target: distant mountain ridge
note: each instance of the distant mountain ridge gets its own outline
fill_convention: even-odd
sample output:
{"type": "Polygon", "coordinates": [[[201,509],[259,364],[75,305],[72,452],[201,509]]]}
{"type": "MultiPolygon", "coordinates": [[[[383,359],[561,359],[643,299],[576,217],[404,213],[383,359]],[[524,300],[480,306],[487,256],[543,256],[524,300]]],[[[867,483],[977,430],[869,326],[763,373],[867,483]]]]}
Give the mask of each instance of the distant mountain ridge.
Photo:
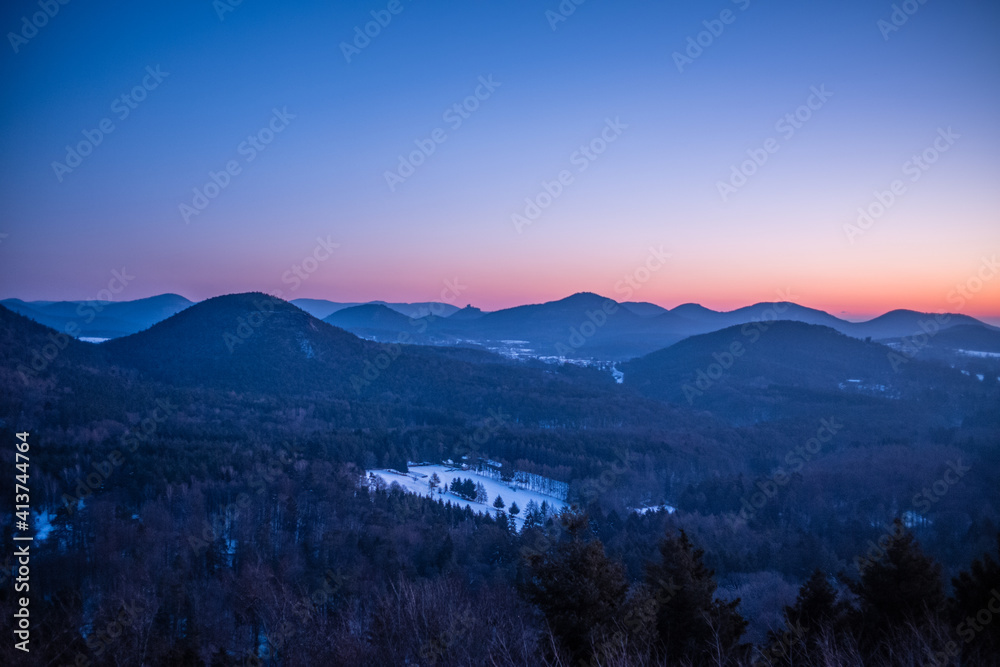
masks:
{"type": "MultiPolygon", "coordinates": [[[[290,302],[312,316],[366,338],[382,342],[397,342],[401,335],[416,344],[477,346],[514,356],[562,359],[621,361],[662,349],[689,337],[755,321],[785,320],[825,326],[857,339],[892,340],[960,326],[977,327],[998,333],[1000,329],[962,314],[931,314],[898,309],[864,322],[849,322],[822,311],[789,302],[762,302],[727,312],[717,311],[690,302],[669,310],[648,302],[618,302],[594,293],[578,293],[563,299],[485,312],[470,305],[463,308],[440,302],[402,303],[341,303],[318,299],[297,299],[290,302]]],[[[97,313],[89,302],[24,302],[13,298],[0,303],[42,324],[62,331],[71,321],[83,320],[77,313],[94,314],[77,335],[83,337],[115,338],[141,331],[193,304],[179,295],[167,294],[136,301],[103,303],[97,313]]]]}
{"type": "MultiPolygon", "coordinates": [[[[932,407],[944,421],[959,414],[957,402],[962,396],[985,396],[996,389],[1000,370],[973,356],[974,367],[964,368],[910,353],[896,341],[884,344],[852,337],[825,326],[784,320],[752,322],[692,336],[626,362],[585,369],[573,364],[516,363],[494,354],[458,344],[446,347],[417,345],[421,324],[444,324],[449,319],[413,320],[381,304],[368,304],[332,314],[344,323],[396,327],[396,343],[370,341],[315,318],[293,304],[259,292],[214,297],[194,305],[140,332],[95,345],[80,342],[0,306],[0,374],[11,386],[20,381],[39,389],[72,380],[75,391],[102,392],[108,378],[140,378],[145,382],[197,391],[201,389],[244,395],[336,398],[346,410],[356,400],[431,414],[453,409],[477,415],[498,401],[516,400],[524,414],[543,421],[554,411],[586,421],[596,402],[614,401],[621,409],[637,400],[687,405],[738,423],[776,420],[840,406],[849,411],[902,400],[913,414],[932,407]],[[615,391],[614,375],[624,375],[623,392],[615,391]]],[[[552,334],[552,322],[578,321],[561,345],[576,349],[607,347],[628,326],[650,321],[596,294],[580,294],[552,305],[541,304],[487,314],[468,323],[495,320],[490,327],[524,326],[526,313],[538,328],[526,333],[539,339],[552,334]]],[[[969,325],[941,331],[941,346],[925,344],[929,353],[940,347],[1000,346],[1000,332],[969,325]]],[[[523,339],[506,341],[515,346],[532,345],[523,339]]]]}
{"type": "Polygon", "coordinates": [[[366,305],[382,305],[407,317],[416,318],[426,317],[432,315],[446,318],[460,309],[453,305],[439,302],[393,303],[382,301],[340,303],[319,299],[295,299],[289,301],[318,319],[325,319],[331,315],[346,309],[366,305]]]}
{"type": "Polygon", "coordinates": [[[450,345],[475,344],[513,356],[529,356],[543,358],[623,360],[640,356],[669,346],[685,338],[755,321],[791,321],[828,327],[853,338],[885,340],[917,335],[928,330],[944,330],[954,326],[972,326],[999,332],[996,328],[966,315],[946,314],[939,315],[897,310],[865,322],[848,322],[823,311],[788,302],[764,302],[727,312],[714,311],[696,304],[685,304],[669,311],[653,304],[632,302],[620,303],[593,293],[579,293],[558,301],[514,307],[487,313],[467,308],[450,317],[429,318],[419,324],[382,316],[381,322],[358,311],[352,320],[328,318],[329,322],[369,338],[390,342],[404,330],[421,344],[450,345]]]}
{"type": "Polygon", "coordinates": [[[177,294],[163,294],[147,298],[129,301],[45,301],[25,302],[18,299],[8,299],[0,302],[4,306],[39,323],[62,332],[70,332],[77,337],[115,338],[139,332],[191,306],[195,303],[177,294]]]}
{"type": "MultiPolygon", "coordinates": [[[[371,342],[317,319],[289,302],[258,292],[216,297],[199,303],[145,331],[96,345],[67,340],[75,355],[87,355],[97,367],[133,370],[142,381],[194,391],[220,391],[237,395],[319,397],[336,400],[336,407],[349,412],[398,409],[421,415],[420,419],[439,419],[444,414],[486,415],[491,408],[516,400],[531,419],[543,419],[556,412],[572,415],[574,419],[589,419],[595,403],[608,404],[609,395],[625,411],[637,398],[609,392],[614,386],[611,379],[594,370],[529,366],[481,351],[458,348],[439,348],[371,342]],[[567,387],[573,388],[570,397],[563,395],[567,387]]],[[[35,330],[34,341],[18,344],[16,364],[24,364],[24,354],[45,344],[47,332],[35,330]]],[[[42,327],[9,313],[12,331],[42,327]]],[[[372,304],[361,307],[402,317],[384,305],[372,304]]],[[[4,311],[0,308],[0,338],[5,334],[4,311]]]]}
{"type": "Polygon", "coordinates": [[[141,404],[163,400],[187,402],[196,411],[207,410],[212,422],[229,423],[242,417],[212,408],[214,399],[249,401],[248,405],[290,409],[273,413],[279,421],[323,419],[368,430],[393,429],[403,420],[437,424],[449,429],[465,424],[478,428],[487,422],[497,429],[516,413],[516,424],[551,424],[553,419],[582,424],[620,424],[625,415],[642,414],[644,423],[666,423],[669,412],[640,397],[619,391],[611,378],[598,370],[517,363],[487,352],[458,347],[441,348],[373,343],[320,321],[294,305],[263,293],[249,293],[210,298],[139,333],[95,345],[75,340],[0,305],[0,380],[7,389],[0,400],[2,415],[18,415],[33,400],[33,411],[57,411],[60,401],[81,398],[93,404],[92,418],[106,422],[108,401],[118,401],[121,420],[141,404]]]}

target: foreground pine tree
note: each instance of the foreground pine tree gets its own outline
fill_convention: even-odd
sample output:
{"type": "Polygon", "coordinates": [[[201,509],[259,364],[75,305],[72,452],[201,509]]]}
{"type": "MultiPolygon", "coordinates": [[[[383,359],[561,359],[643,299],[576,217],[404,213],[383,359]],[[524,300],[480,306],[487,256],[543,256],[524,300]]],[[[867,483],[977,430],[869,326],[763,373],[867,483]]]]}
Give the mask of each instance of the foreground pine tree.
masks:
{"type": "Polygon", "coordinates": [[[608,557],[601,542],[597,539],[585,540],[587,516],[567,515],[562,517],[566,523],[567,539],[556,544],[546,551],[528,556],[523,590],[526,597],[542,611],[553,634],[572,657],[574,664],[588,663],[594,658],[595,650],[611,635],[625,603],[628,585],[624,570],[620,563],[608,557]]]}
{"type": "Polygon", "coordinates": [[[693,665],[717,665],[734,664],[745,652],[739,641],[748,624],[737,611],[739,600],[724,602],[715,599],[716,584],[713,571],[703,563],[704,551],[696,548],[682,529],[679,537],[668,537],[661,542],[659,548],[661,560],[647,565],[647,585],[651,587],[656,605],[656,625],[659,649],[669,664],[687,662],[693,665]]]}
{"type": "Polygon", "coordinates": [[[858,607],[853,619],[853,629],[861,649],[872,663],[888,659],[886,654],[908,636],[910,646],[918,642],[926,645],[925,652],[932,652],[936,649],[941,628],[940,614],[944,610],[946,600],[942,582],[940,565],[932,558],[925,555],[914,537],[897,518],[894,524],[883,557],[870,563],[865,569],[859,581],[849,581],[848,586],[858,599],[858,607]]]}
{"type": "Polygon", "coordinates": [[[1000,660],[1000,533],[997,537],[997,561],[987,554],[980,559],[973,561],[968,572],[962,571],[952,581],[954,591],[952,620],[957,634],[956,644],[961,647],[963,659],[969,664],[989,664],[989,660],[1000,660]]]}
{"type": "Polygon", "coordinates": [[[784,608],[785,629],[780,633],[769,633],[768,647],[762,656],[774,663],[784,665],[824,665],[824,654],[828,649],[828,641],[846,630],[845,623],[850,607],[838,600],[838,596],[825,573],[817,569],[800,589],[794,604],[784,608]]]}

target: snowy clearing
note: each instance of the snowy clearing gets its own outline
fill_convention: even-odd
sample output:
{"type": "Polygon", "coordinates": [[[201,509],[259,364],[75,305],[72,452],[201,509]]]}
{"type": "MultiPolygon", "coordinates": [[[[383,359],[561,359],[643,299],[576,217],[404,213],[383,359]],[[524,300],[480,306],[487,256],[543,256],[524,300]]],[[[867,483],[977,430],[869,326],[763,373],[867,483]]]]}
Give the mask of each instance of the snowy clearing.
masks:
{"type": "Polygon", "coordinates": [[[1000,352],[975,351],[971,350],[957,349],[956,352],[968,356],[976,357],[981,358],[1000,358],[1000,352]]]}
{"type": "Polygon", "coordinates": [[[502,498],[508,508],[512,502],[516,502],[521,511],[515,518],[519,530],[523,527],[525,510],[529,502],[533,500],[540,506],[545,501],[552,509],[551,514],[567,506],[566,502],[558,498],[535,491],[515,487],[497,480],[486,477],[473,470],[463,470],[458,466],[436,465],[410,465],[408,474],[393,470],[374,470],[368,471],[382,478],[388,484],[397,483],[408,492],[430,497],[432,493],[428,484],[432,474],[436,473],[441,480],[439,491],[433,493],[433,497],[461,505],[467,505],[475,511],[496,513],[493,503],[498,495],[502,498]],[[487,491],[488,500],[486,504],[468,500],[454,494],[447,490],[453,479],[463,480],[470,479],[483,485],[487,491]]]}

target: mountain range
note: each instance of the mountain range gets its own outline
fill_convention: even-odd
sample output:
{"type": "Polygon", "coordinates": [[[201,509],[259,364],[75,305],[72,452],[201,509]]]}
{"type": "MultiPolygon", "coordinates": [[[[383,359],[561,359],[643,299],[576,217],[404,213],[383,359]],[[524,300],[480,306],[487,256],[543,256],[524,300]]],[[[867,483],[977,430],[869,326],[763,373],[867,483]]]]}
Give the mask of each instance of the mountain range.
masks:
{"type": "Polygon", "coordinates": [[[447,317],[428,317],[416,321],[402,317],[385,307],[359,306],[343,309],[325,318],[327,322],[365,337],[385,342],[394,341],[402,334],[414,342],[432,345],[477,345],[513,357],[533,357],[546,359],[619,361],[637,357],[669,346],[691,336],[755,322],[788,321],[824,326],[850,337],[885,341],[914,336],[926,331],[968,327],[980,336],[1000,335],[1000,330],[969,316],[953,314],[938,315],[906,310],[895,310],[865,322],[850,322],[821,311],[786,302],[756,304],[728,312],[714,311],[696,304],[685,304],[669,311],[654,304],[630,302],[620,303],[592,293],[579,293],[561,300],[485,313],[469,306],[447,317]]]}
{"type": "MultiPolygon", "coordinates": [[[[2,300],[0,304],[37,322],[61,331],[66,331],[68,326],[74,327],[76,337],[106,339],[117,338],[141,331],[189,307],[196,303],[176,294],[163,294],[143,299],[128,301],[25,301],[14,298],[2,300]]],[[[435,314],[447,316],[460,310],[455,306],[437,302],[414,303],[389,303],[377,301],[370,303],[382,305],[407,317],[419,318],[435,314]]],[[[340,303],[318,299],[295,299],[292,303],[316,318],[322,319],[341,310],[366,304],[358,303],[340,303]]]]}
{"type": "Polygon", "coordinates": [[[74,331],[77,337],[109,339],[129,335],[145,329],[191,306],[193,302],[177,294],[164,294],[131,301],[35,301],[27,302],[17,299],[7,299],[0,302],[4,306],[39,323],[59,331],[74,331]]]}
{"type": "MultiPolygon", "coordinates": [[[[513,357],[531,357],[543,359],[621,361],[646,355],[693,336],[760,321],[791,321],[824,326],[852,338],[890,341],[954,330],[934,344],[976,351],[1000,334],[1000,330],[967,315],[923,313],[897,309],[865,322],[849,322],[822,311],[787,302],[764,302],[723,313],[695,304],[685,304],[669,310],[647,302],[617,302],[592,293],[579,293],[560,300],[487,312],[470,305],[464,308],[440,302],[408,303],[343,303],[314,299],[298,299],[290,302],[309,315],[364,338],[385,343],[406,342],[426,345],[479,347],[513,357]]],[[[192,306],[193,302],[173,293],[139,300],[122,302],[25,302],[14,298],[1,302],[5,307],[61,332],[74,323],[77,337],[111,339],[140,332],[192,306]]]]}
{"type": "MultiPolygon", "coordinates": [[[[546,414],[583,422],[592,417],[595,404],[610,410],[632,410],[633,398],[607,395],[612,379],[594,369],[534,367],[476,349],[389,344],[367,341],[317,319],[292,304],[259,292],[216,297],[196,304],[146,330],[96,345],[77,341],[0,305],[0,380],[19,396],[46,395],[55,388],[70,387],[73,394],[114,396],[159,387],[198,394],[266,397],[265,401],[322,398],[335,410],[343,410],[343,423],[380,424],[387,413],[404,413],[417,421],[440,423],[467,415],[487,415],[494,406],[517,404],[523,417],[541,422],[546,414]]],[[[12,391],[9,400],[21,402],[12,391]]]]}
{"type": "MultiPolygon", "coordinates": [[[[135,378],[192,391],[210,390],[264,396],[322,395],[354,406],[357,402],[481,415],[492,404],[514,404],[540,422],[553,412],[581,423],[593,415],[595,406],[623,405],[648,400],[707,410],[736,423],[788,417],[808,405],[878,406],[888,402],[952,415],[952,402],[973,392],[993,391],[1000,368],[1000,332],[983,325],[960,325],[938,331],[921,349],[935,354],[920,355],[891,340],[888,345],[847,335],[827,325],[787,320],[772,321],[766,312],[783,307],[783,315],[821,317],[791,304],[763,304],[738,314],[696,311],[706,320],[761,318],[690,337],[616,365],[615,373],[624,373],[624,392],[615,389],[608,364],[594,370],[530,359],[519,361],[468,345],[419,345],[417,339],[442,335],[451,318],[431,318],[424,335],[420,330],[427,320],[413,320],[379,303],[351,307],[320,320],[293,304],[258,292],[217,297],[190,306],[140,332],[95,345],[78,341],[0,306],[0,327],[7,378],[45,386],[50,380],[101,383],[102,368],[114,378],[135,378]],[[365,340],[329,320],[353,327],[396,331],[393,343],[365,340]],[[941,356],[943,350],[979,351],[969,359],[983,366],[973,374],[941,356]]],[[[452,323],[459,329],[543,340],[568,322],[580,341],[569,337],[556,345],[607,348],[617,335],[651,331],[643,327],[662,318],[682,318],[673,312],[643,316],[598,295],[579,294],[562,301],[495,312],[452,323]]],[[[906,326],[914,315],[887,318],[895,326],[906,326]]],[[[96,391],[87,384],[78,391],[96,391]]]]}

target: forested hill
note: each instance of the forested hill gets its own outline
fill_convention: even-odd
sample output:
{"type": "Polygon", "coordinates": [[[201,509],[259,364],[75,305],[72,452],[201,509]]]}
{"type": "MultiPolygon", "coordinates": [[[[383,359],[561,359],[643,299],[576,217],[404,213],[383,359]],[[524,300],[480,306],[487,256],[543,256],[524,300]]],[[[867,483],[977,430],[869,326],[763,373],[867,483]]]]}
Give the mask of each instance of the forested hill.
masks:
{"type": "Polygon", "coordinates": [[[924,414],[937,414],[944,422],[963,417],[973,405],[996,393],[997,380],[978,381],[942,364],[920,361],[885,345],[849,337],[828,327],[788,321],[749,323],[686,339],[667,348],[622,364],[626,385],[644,395],[711,411],[734,420],[761,419],[770,420],[797,415],[804,404],[825,405],[837,410],[855,406],[868,407],[892,413],[918,406],[924,414]]]}
{"type": "Polygon", "coordinates": [[[621,393],[609,375],[592,369],[517,363],[484,351],[369,342],[321,321],[290,304],[262,293],[222,296],[198,304],[142,332],[96,345],[79,342],[0,307],[2,334],[12,342],[6,348],[14,386],[22,382],[15,369],[22,366],[34,383],[47,378],[58,385],[79,382],[79,375],[110,382],[127,375],[130,381],[187,390],[216,391],[237,395],[277,398],[306,397],[378,412],[384,420],[389,414],[407,414],[406,418],[447,422],[481,419],[500,409],[514,423],[573,426],[652,425],[676,421],[674,411],[662,404],[621,393]],[[52,338],[67,347],[48,362],[41,355],[52,338]]]}

